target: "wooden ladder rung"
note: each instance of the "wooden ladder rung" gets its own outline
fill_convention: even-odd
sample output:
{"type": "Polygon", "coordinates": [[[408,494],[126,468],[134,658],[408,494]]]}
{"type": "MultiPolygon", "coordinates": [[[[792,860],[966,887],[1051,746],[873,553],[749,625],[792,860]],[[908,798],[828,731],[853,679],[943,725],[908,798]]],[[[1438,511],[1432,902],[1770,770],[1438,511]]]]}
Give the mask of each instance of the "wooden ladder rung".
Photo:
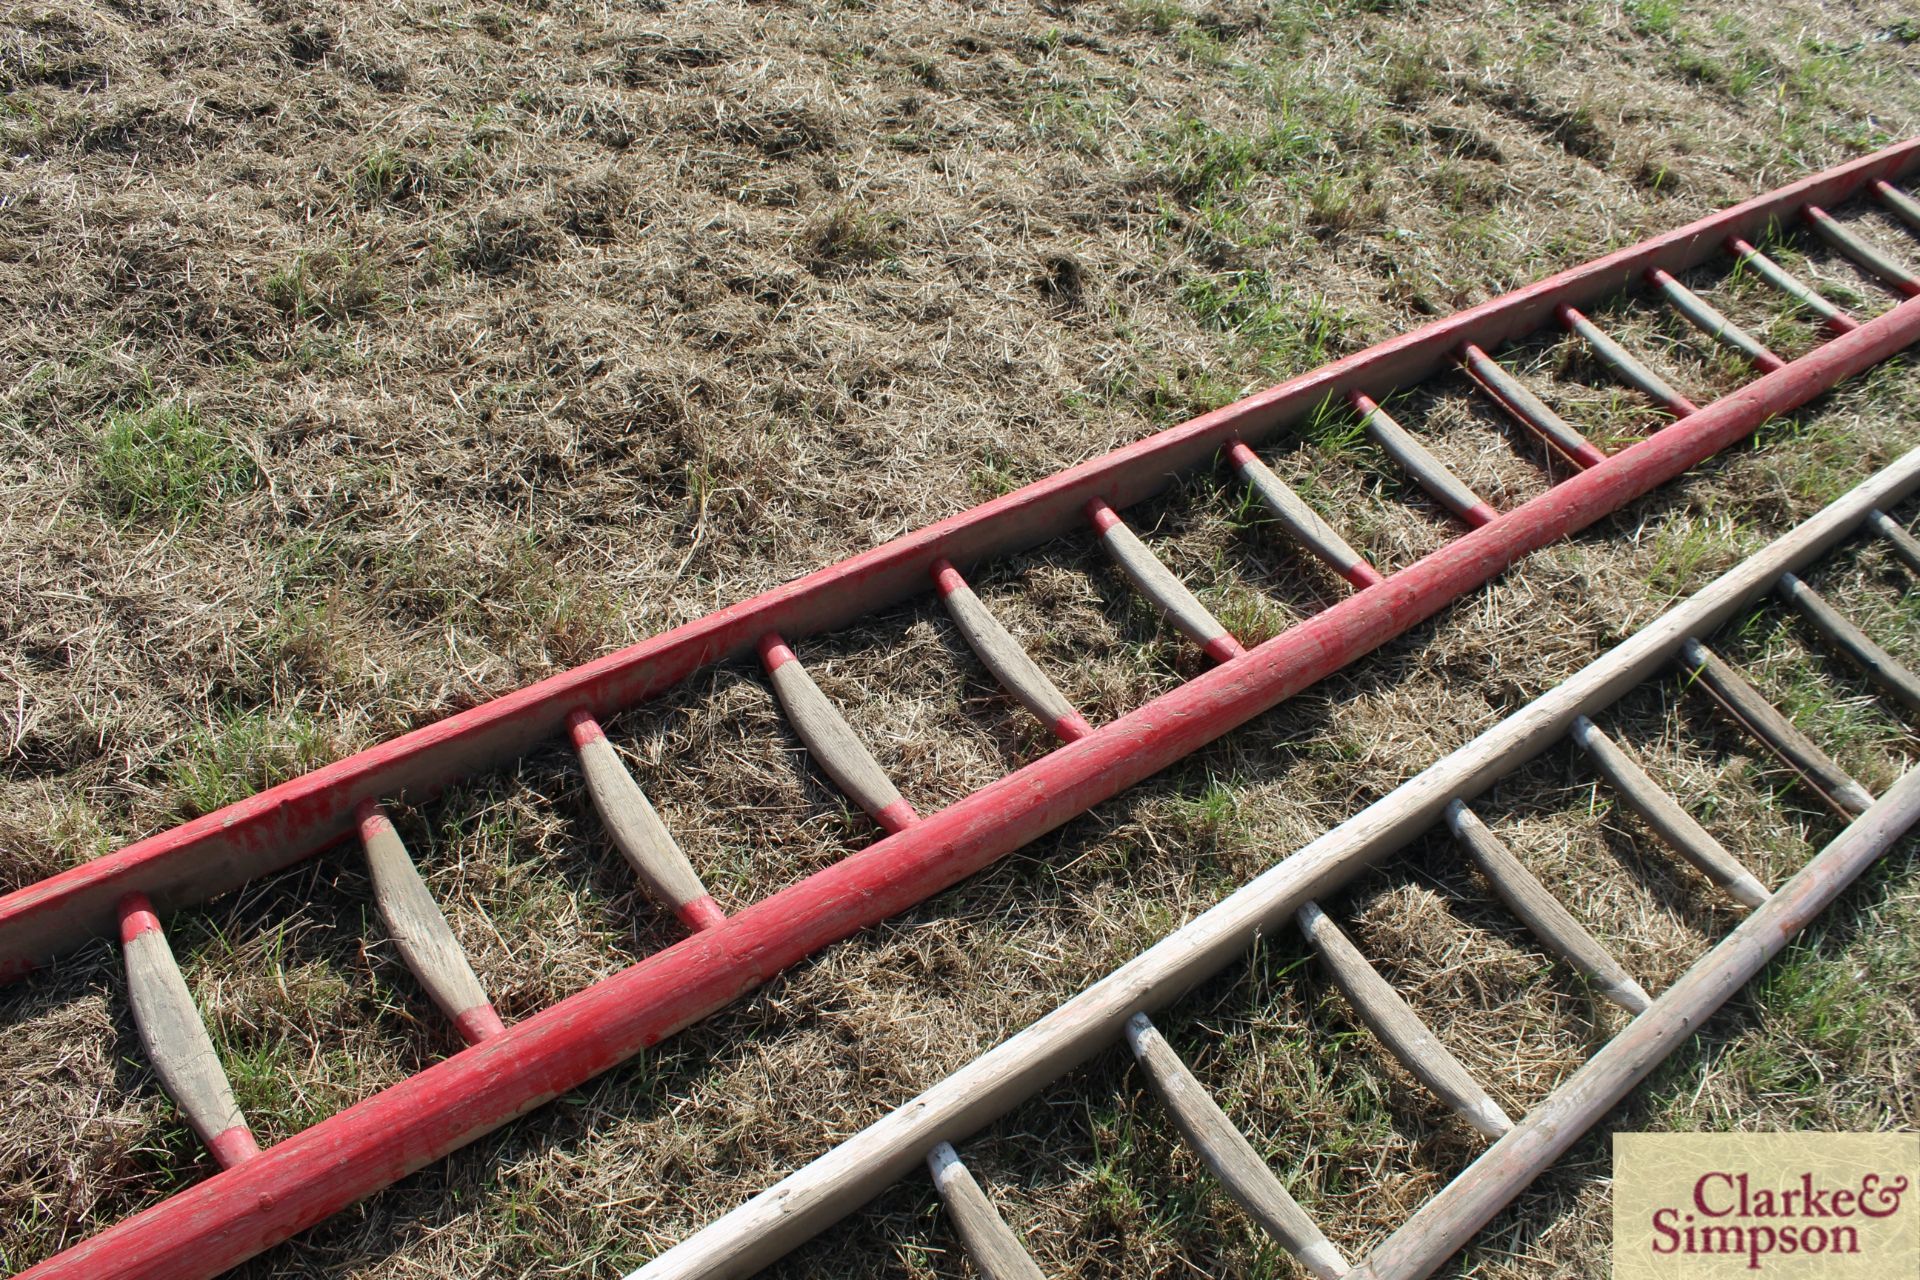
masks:
{"type": "Polygon", "coordinates": [[[1873,184],[1873,189],[1883,204],[1914,232],[1920,233],[1920,201],[1884,180],[1876,180],[1873,184]]]}
{"type": "Polygon", "coordinates": [[[874,818],[888,833],[896,833],[919,822],[919,815],[901,795],[838,710],[823,693],[779,635],[770,632],[759,641],[759,654],[781,706],[804,745],[836,785],[874,818]]]}
{"type": "Polygon", "coordinates": [[[1383,580],[1383,575],[1355,550],[1249,448],[1238,440],[1228,447],[1229,460],[1292,538],[1356,587],[1363,589],[1383,580]]]}
{"type": "Polygon", "coordinates": [[[952,1219],[968,1257],[984,1280],[1043,1280],[1045,1276],[950,1144],[941,1142],[928,1154],[927,1161],[936,1189],[947,1212],[952,1219]]]}
{"type": "Polygon", "coordinates": [[[941,557],[932,565],[932,576],[952,620],[978,658],[1003,687],[1062,741],[1072,742],[1092,732],[1091,726],[984,604],[950,562],[941,557]]]}
{"type": "Polygon", "coordinates": [[[1835,333],[1846,333],[1858,327],[1857,321],[1814,289],[1784,269],[1746,240],[1735,236],[1727,241],[1727,247],[1735,254],[1738,265],[1752,270],[1771,286],[1818,315],[1829,330],[1835,333]]]}
{"type": "Polygon", "coordinates": [[[1573,916],[1561,902],[1461,800],[1452,801],[1446,812],[1449,828],[1493,888],[1497,896],[1546,947],[1594,984],[1605,996],[1632,1013],[1639,1014],[1651,1004],[1650,996],[1603,944],[1573,916]]]}
{"type": "Polygon", "coordinates": [[[1656,267],[1649,270],[1648,277],[1661,291],[1676,311],[1699,331],[1739,353],[1764,374],[1785,366],[1783,360],[1666,270],[1656,267]]]}
{"type": "Polygon", "coordinates": [[[1457,477],[1415,437],[1396,421],[1376,402],[1364,394],[1354,393],[1350,401],[1361,416],[1367,436],[1432,497],[1462,521],[1475,528],[1497,519],[1497,512],[1457,477]]]}
{"type": "Polygon", "coordinates": [[[1315,1276],[1328,1280],[1348,1274],[1349,1265],[1201,1083],[1196,1078],[1145,1014],[1134,1014],[1124,1028],[1129,1045],[1186,1144],[1266,1233],[1288,1250],[1315,1276]]]}
{"type": "Polygon", "coordinates": [[[1872,804],[1873,797],[1737,671],[1696,638],[1684,640],[1680,652],[1683,668],[1696,677],[1709,694],[1753,735],[1845,814],[1858,815],[1872,804]]]}
{"type": "Polygon", "coordinates": [[[1697,406],[1674,388],[1649,366],[1606,333],[1576,308],[1563,304],[1556,313],[1562,325],[1580,337],[1602,362],[1624,381],[1658,402],[1676,417],[1683,417],[1697,411],[1697,406]]]}
{"type": "Polygon", "coordinates": [[[723,922],[725,915],[595,719],[584,711],[575,711],[566,721],[594,806],[616,846],[632,868],[651,897],[670,908],[688,928],[697,932],[723,922]]]}
{"type": "Polygon", "coordinates": [[[1804,210],[1807,219],[1817,233],[1844,256],[1864,271],[1906,296],[1920,295],[1920,277],[1834,219],[1829,213],[1815,205],[1807,205],[1804,210]]]}
{"type": "Polygon", "coordinates": [[[1792,573],[1786,573],[1780,578],[1779,591],[1827,641],[1844,652],[1884,689],[1912,710],[1920,712],[1920,678],[1850,621],[1814,590],[1792,573]]]}
{"type": "Polygon", "coordinates": [[[119,913],[130,1003],[138,1033],[158,1077],[198,1137],[223,1168],[230,1168],[258,1155],[260,1150],[239,1106],[200,1013],[180,971],[148,898],[135,892],[121,899],[119,913]]]}
{"type": "Polygon", "coordinates": [[[1513,1126],[1509,1118],[1387,980],[1380,975],[1318,904],[1309,900],[1295,914],[1303,934],[1325,962],[1359,1018],[1417,1079],[1481,1133],[1496,1140],[1513,1126]]]}
{"type": "Polygon", "coordinates": [[[427,887],[387,814],[375,803],[362,804],[356,819],[370,874],[375,905],[404,962],[433,1001],[469,1044],[476,1044],[506,1029],[474,972],[467,955],[427,887]]]}
{"type": "Polygon", "coordinates": [[[1586,715],[1576,717],[1570,737],[1589,757],[1602,777],[1662,840],[1742,905],[1755,908],[1771,896],[1766,886],[1733,856],[1586,715]]]}
{"type": "Polygon", "coordinates": [[[1870,512],[1865,522],[1868,528],[1886,541],[1896,557],[1903,561],[1911,572],[1920,573],[1920,540],[1916,540],[1903,526],[1882,511],[1876,509],[1870,512]]]}
{"type": "Polygon", "coordinates": [[[1107,502],[1098,498],[1088,501],[1085,510],[1110,555],[1136,589],[1166,615],[1183,632],[1217,662],[1225,662],[1246,652],[1242,646],[1187,588],[1130,529],[1107,502]]]}
{"type": "Polygon", "coordinates": [[[1507,413],[1573,464],[1583,469],[1605,462],[1606,456],[1477,345],[1469,342],[1462,349],[1462,359],[1469,373],[1507,413]]]}

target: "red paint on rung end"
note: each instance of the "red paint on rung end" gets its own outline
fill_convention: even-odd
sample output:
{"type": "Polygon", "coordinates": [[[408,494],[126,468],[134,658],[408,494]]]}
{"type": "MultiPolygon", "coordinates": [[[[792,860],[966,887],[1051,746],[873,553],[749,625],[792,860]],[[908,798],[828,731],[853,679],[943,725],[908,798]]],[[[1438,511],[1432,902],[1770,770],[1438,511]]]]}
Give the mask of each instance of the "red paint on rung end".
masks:
{"type": "Polygon", "coordinates": [[[254,1134],[245,1126],[235,1126],[207,1140],[206,1146],[222,1169],[232,1169],[260,1155],[261,1151],[254,1134]]]}
{"type": "Polygon", "coordinates": [[[896,834],[918,824],[921,820],[920,816],[910,803],[903,798],[873,813],[874,818],[889,834],[896,834]]]}
{"type": "Polygon", "coordinates": [[[1217,663],[1223,663],[1243,656],[1248,651],[1236,638],[1226,633],[1212,639],[1202,646],[1203,651],[1217,663]]]}
{"type": "Polygon", "coordinates": [[[1108,502],[1100,498],[1092,498],[1085,504],[1084,511],[1098,533],[1104,534],[1117,525],[1121,523],[1120,518],[1108,502]]]}
{"type": "Polygon", "coordinates": [[[1227,450],[1229,460],[1236,468],[1243,467],[1259,461],[1258,455],[1249,447],[1238,439],[1231,441],[1227,450]]]}
{"type": "Polygon", "coordinates": [[[967,586],[966,581],[949,560],[943,557],[934,561],[931,572],[937,591],[942,597],[949,596],[967,586]]]}
{"type": "Polygon", "coordinates": [[[593,742],[606,738],[604,729],[591,714],[584,710],[577,710],[567,715],[566,724],[570,737],[576,748],[585,748],[593,742]]]}
{"type": "Polygon", "coordinates": [[[788,663],[796,660],[795,654],[778,633],[769,632],[761,637],[757,644],[758,654],[765,670],[771,672],[788,663]]]}
{"type": "Polygon", "coordinates": [[[360,803],[356,808],[356,825],[363,844],[381,834],[392,826],[390,819],[377,801],[367,800],[360,803]]]}
{"type": "Polygon", "coordinates": [[[477,1044],[503,1033],[507,1027],[491,1003],[486,1003],[461,1012],[452,1019],[458,1032],[469,1045],[477,1044]]]}
{"type": "Polygon", "coordinates": [[[1073,742],[1085,737],[1093,732],[1092,726],[1079,712],[1073,712],[1056,720],[1049,726],[1054,734],[1064,742],[1073,742]]]}
{"type": "Polygon", "coordinates": [[[120,929],[121,942],[125,944],[148,932],[158,930],[160,926],[150,901],[145,894],[135,892],[127,895],[119,903],[120,929]]]}
{"type": "Polygon", "coordinates": [[[676,910],[676,915],[691,931],[695,933],[721,925],[727,918],[725,912],[711,895],[706,895],[688,902],[676,910]]]}
{"type": "Polygon", "coordinates": [[[1362,590],[1385,581],[1385,576],[1370,564],[1361,562],[1351,566],[1341,575],[1358,589],[1362,590]]]}

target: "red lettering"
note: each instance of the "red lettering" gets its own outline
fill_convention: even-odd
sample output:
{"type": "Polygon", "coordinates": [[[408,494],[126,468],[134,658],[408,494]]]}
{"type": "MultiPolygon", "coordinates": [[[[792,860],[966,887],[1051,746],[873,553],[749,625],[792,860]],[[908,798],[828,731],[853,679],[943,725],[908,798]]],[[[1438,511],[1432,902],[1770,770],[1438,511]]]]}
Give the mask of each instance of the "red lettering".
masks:
{"type": "Polygon", "coordinates": [[[1669,1206],[1658,1210],[1652,1215],[1651,1226],[1657,1236],[1651,1246],[1653,1253],[1669,1255],[1678,1252],[1680,1247],[1680,1232],[1672,1225],[1677,1217],[1677,1211],[1669,1206]],[[1664,1247],[1661,1239],[1663,1235],[1666,1241],[1664,1247]]]}
{"type": "Polygon", "coordinates": [[[1730,1200],[1724,1207],[1717,1210],[1709,1205],[1706,1198],[1708,1182],[1719,1180],[1730,1192],[1735,1186],[1735,1180],[1732,1174],[1724,1172],[1711,1172],[1701,1176],[1696,1182],[1693,1198],[1697,1209],[1705,1216],[1719,1218],[1734,1213],[1735,1204],[1730,1200]]]}

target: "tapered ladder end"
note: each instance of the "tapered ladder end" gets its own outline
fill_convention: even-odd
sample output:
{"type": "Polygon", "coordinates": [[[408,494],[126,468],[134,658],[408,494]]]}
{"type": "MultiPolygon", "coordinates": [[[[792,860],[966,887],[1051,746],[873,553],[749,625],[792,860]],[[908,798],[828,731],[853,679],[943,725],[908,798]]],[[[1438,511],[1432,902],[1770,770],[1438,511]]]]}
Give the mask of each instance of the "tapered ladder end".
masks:
{"type": "Polygon", "coordinates": [[[157,916],[147,895],[140,892],[131,892],[121,897],[117,908],[120,920],[122,943],[130,942],[142,934],[160,928],[157,916]]]}
{"type": "Polygon", "coordinates": [[[458,1032],[468,1045],[475,1045],[505,1032],[506,1026],[491,1003],[485,1003],[466,1010],[454,1016],[452,1020],[458,1032]]]}
{"type": "Polygon", "coordinates": [[[1730,881],[1726,886],[1726,891],[1737,902],[1749,908],[1756,908],[1768,901],[1772,894],[1758,878],[1748,874],[1744,874],[1730,881]]]}
{"type": "Polygon", "coordinates": [[[1215,662],[1223,663],[1242,656],[1247,652],[1245,648],[1236,638],[1224,633],[1209,640],[1203,647],[1203,651],[1215,662]]]}
{"type": "Polygon", "coordinates": [[[584,748],[593,742],[605,737],[604,730],[593,716],[583,709],[577,709],[568,715],[565,722],[570,738],[577,749],[584,748]]]}
{"type": "Polygon", "coordinates": [[[1342,1280],[1354,1274],[1351,1267],[1341,1253],[1328,1241],[1323,1239],[1302,1245],[1296,1252],[1297,1260],[1318,1280],[1342,1280]]]}
{"type": "Polygon", "coordinates": [[[1052,732],[1064,742],[1070,743],[1090,735],[1093,731],[1091,724],[1077,711],[1057,718],[1050,726],[1052,732]]]}
{"type": "Polygon", "coordinates": [[[238,1125],[206,1139],[205,1145],[221,1168],[230,1169],[259,1155],[260,1148],[254,1135],[247,1126],[238,1125]]]}
{"type": "Polygon", "coordinates": [[[681,904],[675,911],[676,916],[693,932],[697,933],[724,923],[728,916],[709,893],[681,904]]]}
{"type": "Polygon", "coordinates": [[[758,639],[756,647],[763,666],[770,673],[794,659],[794,653],[778,632],[769,631],[758,639]]]}
{"type": "Polygon", "coordinates": [[[910,803],[903,798],[892,802],[877,810],[873,814],[874,820],[890,834],[896,834],[921,822],[920,816],[910,803]]]}
{"type": "Polygon", "coordinates": [[[1371,565],[1361,561],[1353,564],[1343,571],[1343,576],[1357,589],[1363,590],[1379,584],[1385,581],[1385,576],[1371,565]]]}
{"type": "Polygon", "coordinates": [[[1616,982],[1600,984],[1599,989],[1604,996],[1636,1017],[1650,1007],[1652,1000],[1648,992],[1635,980],[1628,978],[1616,982]]]}
{"type": "Polygon", "coordinates": [[[1502,1138],[1514,1127],[1513,1122],[1499,1106],[1489,1098],[1482,1097],[1460,1112],[1473,1128],[1485,1136],[1495,1140],[1502,1138]]]}

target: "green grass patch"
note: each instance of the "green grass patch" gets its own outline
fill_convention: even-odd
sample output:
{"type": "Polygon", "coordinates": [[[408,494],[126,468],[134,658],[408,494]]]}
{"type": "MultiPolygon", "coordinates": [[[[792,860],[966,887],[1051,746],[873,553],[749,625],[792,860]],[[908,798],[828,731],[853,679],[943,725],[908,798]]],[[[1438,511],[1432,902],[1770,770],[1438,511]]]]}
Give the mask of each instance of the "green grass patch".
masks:
{"type": "Polygon", "coordinates": [[[165,769],[168,786],[187,817],[211,812],[327,762],[334,753],[325,735],[308,717],[296,711],[277,713],[262,709],[229,712],[189,735],[165,769]]]}
{"type": "Polygon", "coordinates": [[[257,477],[256,467],[225,422],[204,417],[189,404],[175,402],[116,413],[108,418],[95,459],[95,470],[113,512],[130,519],[156,519],[183,522],[196,518],[222,500],[251,486],[257,477]]]}
{"type": "Polygon", "coordinates": [[[1344,351],[1355,320],[1317,294],[1307,294],[1276,282],[1263,269],[1196,276],[1181,286],[1179,301],[1206,326],[1226,332],[1259,355],[1261,367],[1281,373],[1317,367],[1344,351]]]}

